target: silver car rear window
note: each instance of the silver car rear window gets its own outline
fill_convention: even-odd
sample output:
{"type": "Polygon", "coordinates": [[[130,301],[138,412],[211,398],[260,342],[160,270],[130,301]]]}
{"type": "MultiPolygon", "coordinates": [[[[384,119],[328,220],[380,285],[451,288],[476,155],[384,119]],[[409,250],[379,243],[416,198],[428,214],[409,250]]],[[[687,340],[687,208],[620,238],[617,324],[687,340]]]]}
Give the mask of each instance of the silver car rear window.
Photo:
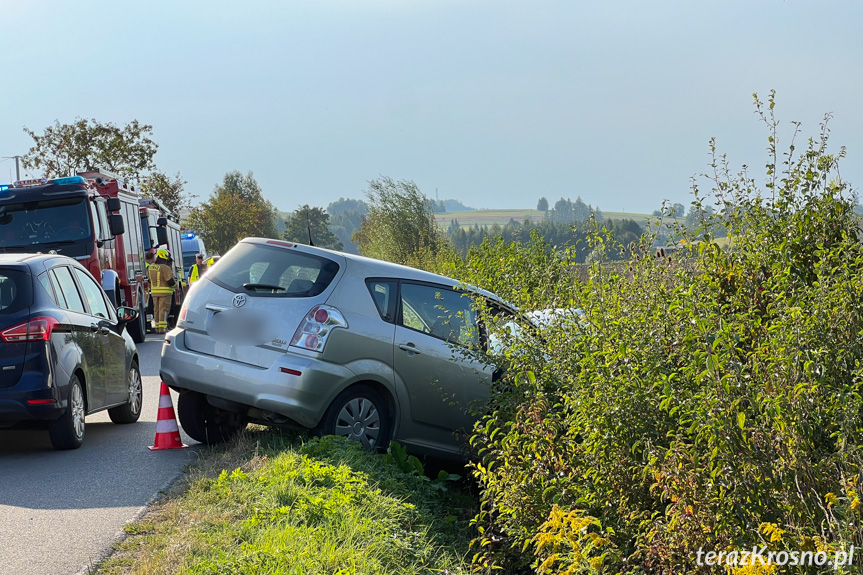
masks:
{"type": "Polygon", "coordinates": [[[241,292],[251,296],[282,297],[313,297],[323,292],[330,284],[339,270],[339,264],[326,258],[279,247],[247,243],[240,243],[232,249],[211,269],[206,272],[206,277],[218,285],[237,293],[241,292]]]}

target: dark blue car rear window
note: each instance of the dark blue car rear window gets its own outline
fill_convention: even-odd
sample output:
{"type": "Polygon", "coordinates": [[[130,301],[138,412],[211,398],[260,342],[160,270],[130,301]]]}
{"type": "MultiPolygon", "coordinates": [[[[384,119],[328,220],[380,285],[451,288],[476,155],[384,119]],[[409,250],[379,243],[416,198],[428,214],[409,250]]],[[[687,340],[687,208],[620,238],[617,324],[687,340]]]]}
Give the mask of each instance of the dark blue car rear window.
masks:
{"type": "Polygon", "coordinates": [[[32,281],[30,274],[21,270],[4,268],[0,268],[0,314],[12,314],[30,306],[33,298],[32,281]]]}

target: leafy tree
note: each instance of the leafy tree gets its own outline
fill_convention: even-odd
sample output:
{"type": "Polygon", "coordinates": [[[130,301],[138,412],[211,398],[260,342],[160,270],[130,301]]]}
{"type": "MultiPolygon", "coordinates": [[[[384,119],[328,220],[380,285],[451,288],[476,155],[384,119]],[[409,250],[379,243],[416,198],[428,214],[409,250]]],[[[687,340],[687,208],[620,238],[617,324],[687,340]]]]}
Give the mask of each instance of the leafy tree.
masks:
{"type": "Polygon", "coordinates": [[[340,198],[339,200],[328,205],[326,211],[330,215],[329,228],[343,245],[343,250],[349,253],[358,253],[357,243],[352,240],[353,234],[358,230],[362,222],[363,217],[368,213],[368,205],[362,200],[340,198]]]}
{"type": "Polygon", "coordinates": [[[545,212],[549,210],[549,205],[548,201],[545,197],[541,197],[538,202],[537,206],[537,210],[545,212]]]}
{"type": "Polygon", "coordinates": [[[556,202],[554,206],[552,218],[555,222],[569,223],[573,221],[572,212],[572,201],[562,198],[556,202]]]}
{"type": "Polygon", "coordinates": [[[434,216],[431,202],[419,189],[413,181],[406,180],[394,181],[389,176],[370,181],[366,194],[368,199],[369,212],[352,238],[357,242],[360,254],[403,264],[415,264],[433,259],[447,248],[446,241],[438,229],[434,216]]]}
{"type": "Polygon", "coordinates": [[[183,180],[179,172],[172,178],[161,172],[152,172],[142,180],[139,189],[143,195],[150,197],[154,197],[164,203],[172,212],[178,212],[182,209],[186,209],[191,207],[191,200],[198,196],[191,196],[185,193],[184,187],[187,182],[183,180]]]}
{"type": "Polygon", "coordinates": [[[217,253],[224,253],[240,240],[246,237],[262,237],[275,238],[279,236],[276,229],[277,209],[263,197],[261,189],[250,171],[245,177],[238,170],[225,174],[222,185],[216,187],[209,200],[194,209],[184,223],[188,227],[197,231],[205,242],[209,249],[217,253]]]}
{"type": "Polygon", "coordinates": [[[589,218],[593,208],[584,203],[580,195],[572,205],[572,217],[574,222],[581,222],[585,221],[589,218]]]}
{"type": "Polygon", "coordinates": [[[57,121],[40,134],[24,126],[24,130],[34,141],[34,145],[22,158],[22,166],[29,170],[38,170],[46,177],[59,177],[71,175],[80,170],[100,168],[128,177],[138,177],[143,173],[156,168],[153,159],[158,146],[151,138],[152,126],[139,124],[136,119],[121,128],[114,124],[79,118],[72,124],[61,124],[57,121]]]}
{"type": "Polygon", "coordinates": [[[592,213],[593,217],[597,222],[601,222],[605,220],[605,216],[598,206],[595,208],[588,204],[588,208],[592,213]]]}
{"type": "Polygon", "coordinates": [[[332,216],[347,212],[358,212],[364,215],[368,212],[368,207],[364,200],[340,198],[336,201],[331,203],[327,206],[326,212],[332,216]]]}
{"type": "Polygon", "coordinates": [[[551,213],[551,217],[552,221],[560,223],[573,223],[584,222],[588,220],[593,213],[597,220],[602,219],[602,215],[597,208],[595,211],[592,206],[584,202],[581,197],[578,197],[575,202],[562,198],[555,203],[554,208],[551,213]]]}
{"type": "Polygon", "coordinates": [[[357,243],[353,241],[352,237],[362,224],[363,214],[358,211],[348,211],[330,216],[330,228],[343,245],[343,250],[349,253],[359,253],[357,243]]]}
{"type": "Polygon", "coordinates": [[[452,237],[452,236],[460,231],[461,227],[456,218],[450,221],[447,232],[448,237],[452,237]]]}
{"type": "Polygon", "coordinates": [[[329,228],[329,215],[323,208],[310,206],[305,204],[292,214],[285,224],[285,230],[281,237],[289,241],[308,244],[310,235],[314,245],[341,251],[344,245],[329,228]]]}

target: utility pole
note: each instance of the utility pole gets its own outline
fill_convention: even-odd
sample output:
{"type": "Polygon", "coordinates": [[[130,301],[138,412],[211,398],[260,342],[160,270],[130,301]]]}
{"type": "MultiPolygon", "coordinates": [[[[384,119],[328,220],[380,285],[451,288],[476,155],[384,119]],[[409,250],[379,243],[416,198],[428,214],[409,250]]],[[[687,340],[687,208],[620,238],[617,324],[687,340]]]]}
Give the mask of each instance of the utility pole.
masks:
{"type": "Polygon", "coordinates": [[[21,156],[19,155],[14,155],[16,156],[6,157],[2,158],[5,159],[13,159],[15,160],[16,170],[16,181],[20,181],[20,175],[19,160],[21,156]]]}

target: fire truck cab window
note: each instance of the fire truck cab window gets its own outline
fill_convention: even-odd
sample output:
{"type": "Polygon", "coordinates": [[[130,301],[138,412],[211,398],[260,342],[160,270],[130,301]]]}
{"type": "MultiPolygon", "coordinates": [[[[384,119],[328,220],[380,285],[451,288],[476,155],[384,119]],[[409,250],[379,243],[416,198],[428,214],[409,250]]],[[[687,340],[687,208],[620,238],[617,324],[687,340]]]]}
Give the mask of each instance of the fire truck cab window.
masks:
{"type": "Polygon", "coordinates": [[[34,244],[43,244],[48,240],[61,243],[79,241],[91,236],[90,218],[87,212],[86,199],[82,197],[75,198],[56,199],[5,205],[0,208],[0,241],[4,247],[24,246],[34,244]]]}

